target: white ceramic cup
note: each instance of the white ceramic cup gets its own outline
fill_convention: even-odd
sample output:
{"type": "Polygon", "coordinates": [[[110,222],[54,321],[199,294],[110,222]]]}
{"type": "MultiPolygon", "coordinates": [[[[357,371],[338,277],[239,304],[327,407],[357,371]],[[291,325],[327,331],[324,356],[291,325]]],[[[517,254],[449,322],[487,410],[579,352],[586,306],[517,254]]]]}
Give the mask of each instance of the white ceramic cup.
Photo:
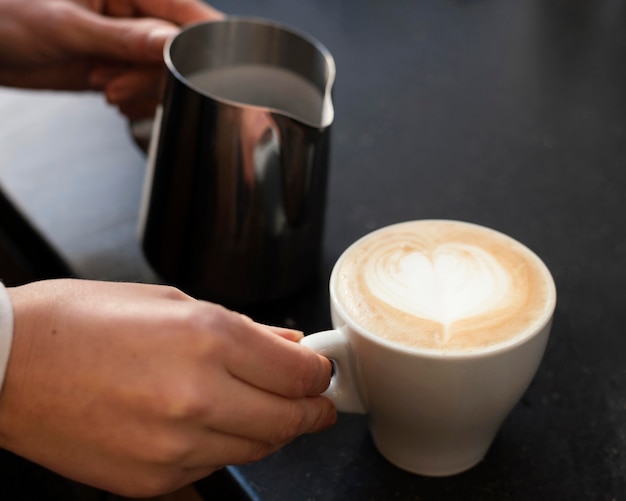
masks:
{"type": "MultiPolygon", "coordinates": [[[[338,283],[346,278],[338,272],[342,259],[365,240],[387,229],[383,228],[357,241],[343,253],[335,265],[330,280],[330,302],[333,330],[308,335],[301,342],[332,360],[335,371],[326,394],[334,401],[339,411],[368,414],[371,434],[380,453],[392,463],[406,471],[429,476],[444,476],[459,473],[472,467],[483,458],[504,420],[524,393],[538,369],[548,338],[556,301],[556,288],[547,267],[529,249],[510,239],[536,260],[543,269],[547,283],[546,308],[531,328],[509,341],[468,351],[422,349],[387,340],[356,323],[339,299],[337,293],[338,283]]],[[[469,227],[469,223],[451,222],[469,227]]],[[[494,230],[483,229],[507,237],[494,230]]]]}

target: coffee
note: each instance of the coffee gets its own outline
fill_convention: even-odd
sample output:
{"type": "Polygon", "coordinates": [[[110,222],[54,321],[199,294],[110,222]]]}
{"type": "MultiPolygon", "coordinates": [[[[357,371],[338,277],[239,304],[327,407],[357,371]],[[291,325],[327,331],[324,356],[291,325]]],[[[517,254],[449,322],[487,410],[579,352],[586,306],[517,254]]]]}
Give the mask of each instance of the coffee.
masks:
{"type": "Polygon", "coordinates": [[[482,350],[512,342],[534,331],[550,318],[554,304],[555,290],[551,275],[543,263],[532,251],[513,239],[497,231],[468,223],[440,220],[424,220],[397,224],[372,233],[352,245],[343,255],[335,268],[331,287],[345,315],[363,328],[387,340],[420,349],[433,350],[444,353],[482,350]]]}
{"type": "Polygon", "coordinates": [[[243,64],[239,65],[204,70],[190,74],[187,79],[190,84],[200,90],[219,98],[243,104],[265,107],[294,115],[297,119],[316,124],[321,122],[324,110],[323,94],[311,82],[292,71],[274,66],[255,64],[243,64]]]}

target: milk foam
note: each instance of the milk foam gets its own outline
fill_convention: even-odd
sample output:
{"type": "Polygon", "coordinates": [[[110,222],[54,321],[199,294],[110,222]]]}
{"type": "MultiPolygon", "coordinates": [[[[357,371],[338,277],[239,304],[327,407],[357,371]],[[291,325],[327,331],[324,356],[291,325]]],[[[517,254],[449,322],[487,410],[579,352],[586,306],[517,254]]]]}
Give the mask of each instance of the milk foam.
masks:
{"type": "Polygon", "coordinates": [[[461,351],[474,350],[509,341],[533,328],[550,314],[554,304],[554,286],[547,268],[529,249],[503,234],[479,226],[453,221],[417,221],[389,227],[369,235],[350,248],[339,261],[332,285],[339,301],[351,318],[372,332],[393,341],[426,349],[461,351]]]}
{"type": "Polygon", "coordinates": [[[458,243],[444,243],[428,253],[417,251],[407,246],[401,247],[391,252],[382,259],[374,259],[373,266],[366,269],[364,277],[368,287],[378,299],[413,316],[437,321],[444,326],[443,339],[447,340],[449,336],[449,328],[452,323],[463,318],[475,316],[494,309],[506,298],[512,283],[511,279],[505,270],[495,258],[480,248],[473,245],[458,243]]]}

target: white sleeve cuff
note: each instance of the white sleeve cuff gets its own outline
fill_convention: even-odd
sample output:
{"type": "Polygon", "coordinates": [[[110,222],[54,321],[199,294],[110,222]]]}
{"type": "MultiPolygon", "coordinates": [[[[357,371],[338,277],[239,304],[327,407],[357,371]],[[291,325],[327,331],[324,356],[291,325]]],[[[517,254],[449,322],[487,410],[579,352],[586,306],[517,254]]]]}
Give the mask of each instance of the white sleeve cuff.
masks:
{"type": "Polygon", "coordinates": [[[9,359],[13,335],[13,308],[8,294],[2,282],[0,282],[0,389],[1,391],[9,359]]]}

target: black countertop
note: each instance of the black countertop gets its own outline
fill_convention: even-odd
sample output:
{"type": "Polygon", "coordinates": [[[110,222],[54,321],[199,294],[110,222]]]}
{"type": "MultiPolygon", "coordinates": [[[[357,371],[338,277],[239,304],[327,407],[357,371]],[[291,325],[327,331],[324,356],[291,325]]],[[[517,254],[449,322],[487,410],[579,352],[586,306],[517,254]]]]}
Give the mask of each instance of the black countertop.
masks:
{"type": "MultiPolygon", "coordinates": [[[[309,333],[330,327],[326,284],[333,262],[352,241],[375,228],[398,221],[420,218],[455,218],[490,226],[517,238],[537,252],[551,268],[557,285],[558,301],[551,338],[541,368],[524,397],[506,421],[485,460],[465,474],[436,480],[401,472],[379,456],[368,435],[365,416],[342,415],[333,430],[301,438],[264,461],[230,470],[246,485],[252,497],[267,500],[589,500],[622,500],[626,495],[626,85],[626,4],[620,1],[512,0],[337,0],[330,2],[307,0],[215,0],[214,5],[230,13],[268,17],[290,24],[319,38],[335,56],[338,72],[334,95],[336,108],[322,270],[316,283],[296,297],[275,306],[249,310],[259,320],[296,326],[309,333]]],[[[95,96],[15,92],[0,88],[0,178],[6,191],[82,277],[153,281],[155,277],[142,259],[135,234],[145,159],[128,136],[125,122],[95,96]]]]}

